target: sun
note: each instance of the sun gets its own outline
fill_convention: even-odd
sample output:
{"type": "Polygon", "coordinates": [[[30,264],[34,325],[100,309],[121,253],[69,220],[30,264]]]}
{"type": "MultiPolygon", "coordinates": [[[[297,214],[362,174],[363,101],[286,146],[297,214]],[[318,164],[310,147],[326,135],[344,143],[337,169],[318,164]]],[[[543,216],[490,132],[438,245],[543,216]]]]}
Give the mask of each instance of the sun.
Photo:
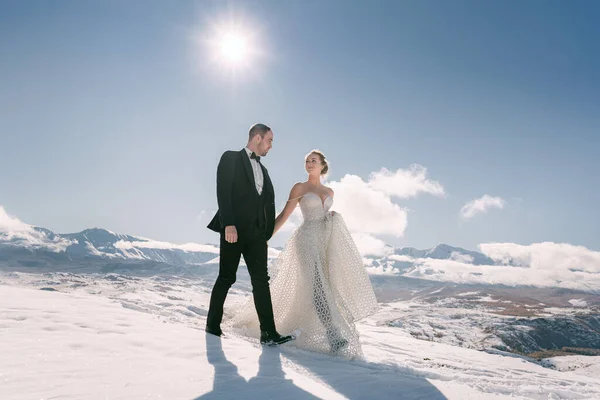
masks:
{"type": "Polygon", "coordinates": [[[237,16],[230,15],[225,18],[214,18],[208,22],[199,37],[202,47],[200,59],[204,65],[206,60],[213,68],[227,76],[239,77],[259,72],[266,55],[265,46],[261,25],[250,19],[237,16]]]}
{"type": "Polygon", "coordinates": [[[221,58],[230,65],[239,65],[249,53],[248,43],[248,39],[237,33],[227,33],[218,41],[218,46],[221,58]]]}

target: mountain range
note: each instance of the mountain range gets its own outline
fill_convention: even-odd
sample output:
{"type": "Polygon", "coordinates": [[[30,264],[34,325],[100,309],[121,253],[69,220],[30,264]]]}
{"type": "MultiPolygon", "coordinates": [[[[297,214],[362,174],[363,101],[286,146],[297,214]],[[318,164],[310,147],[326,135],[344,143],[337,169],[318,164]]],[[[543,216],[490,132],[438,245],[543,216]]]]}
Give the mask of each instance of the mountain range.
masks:
{"type": "MultiPolygon", "coordinates": [[[[216,262],[219,250],[216,245],[191,243],[179,245],[123,234],[115,233],[105,229],[97,228],[87,229],[77,233],[58,234],[44,228],[31,227],[19,232],[4,233],[0,230],[0,263],[10,263],[13,268],[30,268],[34,267],[52,270],[60,269],[69,270],[76,266],[81,266],[82,262],[103,267],[105,273],[107,267],[125,267],[129,269],[143,266],[161,270],[178,271],[193,274],[195,267],[216,262]]],[[[476,265],[496,265],[495,261],[481,253],[444,244],[440,244],[430,249],[421,250],[410,247],[397,248],[385,256],[364,260],[368,263],[403,269],[410,267],[413,259],[424,259],[453,260],[467,262],[476,265]]],[[[271,258],[277,255],[280,249],[271,248],[269,254],[271,258]]]]}
{"type": "MultiPolygon", "coordinates": [[[[427,279],[428,267],[423,268],[423,263],[457,264],[459,268],[497,268],[491,275],[512,267],[497,263],[482,253],[442,244],[429,249],[397,248],[382,257],[363,258],[379,301],[387,310],[386,325],[401,327],[417,338],[474,348],[507,350],[523,353],[570,348],[600,349],[600,318],[598,314],[600,294],[557,287],[535,287],[526,284],[510,286],[490,282],[480,283],[469,281],[427,279]],[[420,267],[425,275],[413,275],[420,267]]],[[[82,287],[93,287],[96,281],[113,282],[117,287],[126,286],[149,277],[164,286],[169,282],[176,282],[183,287],[194,287],[199,291],[208,291],[218,272],[218,247],[210,244],[189,244],[178,245],[95,228],[69,234],[57,234],[47,229],[22,224],[16,228],[0,230],[0,283],[35,281],[34,285],[44,290],[70,291],[82,287]]],[[[252,290],[246,268],[240,268],[234,292],[247,294],[252,290]]],[[[280,250],[271,248],[268,255],[274,259],[280,250]]],[[[127,307],[140,308],[139,303],[127,307]]]]}

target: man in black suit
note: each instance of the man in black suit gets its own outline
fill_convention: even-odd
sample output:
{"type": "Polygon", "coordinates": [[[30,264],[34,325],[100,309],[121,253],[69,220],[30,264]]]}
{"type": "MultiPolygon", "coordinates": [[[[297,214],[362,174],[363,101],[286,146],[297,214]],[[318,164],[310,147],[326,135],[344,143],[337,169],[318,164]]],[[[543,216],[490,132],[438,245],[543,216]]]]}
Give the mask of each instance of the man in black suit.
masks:
{"type": "Polygon", "coordinates": [[[274,321],[267,266],[267,242],[273,234],[275,218],[274,189],[266,169],[261,163],[260,158],[266,156],[272,145],[274,132],[265,124],[256,124],[251,127],[247,147],[239,151],[227,151],[222,156],[217,169],[217,189],[218,211],[207,228],[220,233],[220,255],[219,274],[212,291],[207,319],[206,332],[220,337],[222,333],[220,326],[223,315],[223,306],[229,289],[235,281],[241,255],[243,255],[250,275],[254,301],[260,324],[261,336],[260,340],[262,344],[272,345],[281,344],[294,339],[293,336],[282,336],[277,332],[274,321]]]}

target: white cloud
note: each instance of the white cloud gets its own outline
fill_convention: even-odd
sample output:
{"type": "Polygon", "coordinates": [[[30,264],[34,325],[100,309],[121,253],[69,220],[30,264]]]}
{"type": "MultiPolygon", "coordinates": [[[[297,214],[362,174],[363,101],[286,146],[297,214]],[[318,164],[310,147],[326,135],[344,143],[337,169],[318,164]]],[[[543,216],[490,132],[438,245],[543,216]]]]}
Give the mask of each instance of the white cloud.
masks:
{"type": "Polygon", "coordinates": [[[13,245],[23,246],[27,248],[36,249],[41,248],[56,252],[63,252],[68,247],[75,242],[56,236],[50,237],[46,231],[37,230],[32,226],[23,222],[17,218],[10,215],[6,212],[3,206],[0,206],[0,241],[13,245]]]}
{"type": "Polygon", "coordinates": [[[390,234],[398,237],[403,235],[407,225],[407,214],[406,210],[393,202],[388,194],[370,187],[369,183],[354,175],[346,175],[338,182],[330,182],[329,184],[335,192],[335,200],[332,209],[340,213],[346,222],[350,231],[354,233],[373,234],[390,234]]]}
{"type": "Polygon", "coordinates": [[[407,198],[414,197],[421,193],[425,193],[440,197],[445,196],[444,187],[438,182],[427,179],[427,169],[421,165],[413,164],[407,169],[399,169],[393,172],[383,168],[378,172],[371,173],[369,179],[369,186],[374,189],[381,191],[391,196],[402,198],[407,198]]]}
{"type": "Polygon", "coordinates": [[[387,255],[393,251],[393,248],[388,245],[383,241],[371,235],[362,233],[353,233],[352,236],[358,249],[360,254],[363,256],[367,255],[383,257],[387,255]]]}
{"type": "Polygon", "coordinates": [[[575,307],[587,307],[588,305],[588,304],[585,300],[581,299],[571,299],[570,301],[569,299],[569,303],[575,307]]]}
{"type": "MultiPolygon", "coordinates": [[[[380,256],[389,252],[389,246],[376,236],[380,235],[403,236],[408,223],[408,216],[407,209],[394,202],[391,197],[403,199],[416,196],[423,193],[443,197],[445,193],[442,184],[427,178],[427,171],[425,167],[415,164],[406,169],[400,169],[393,171],[383,168],[378,171],[371,173],[367,181],[356,175],[347,174],[338,181],[330,181],[325,183],[335,191],[335,199],[332,209],[342,215],[350,231],[355,237],[361,255],[371,255],[380,256]]],[[[286,233],[292,233],[302,222],[302,216],[298,207],[279,232],[286,233]]]]}
{"type": "Polygon", "coordinates": [[[416,260],[412,257],[407,255],[403,255],[393,254],[388,257],[388,259],[400,262],[413,262],[416,260]]]}
{"type": "Polygon", "coordinates": [[[362,260],[364,265],[367,266],[371,266],[374,262],[375,260],[373,258],[367,257],[363,257],[362,260]]]}
{"type": "MultiPolygon", "coordinates": [[[[115,247],[123,251],[139,249],[143,248],[148,249],[175,250],[180,250],[188,252],[197,252],[219,254],[219,247],[211,245],[204,244],[188,243],[179,245],[167,242],[156,241],[148,239],[147,241],[136,241],[134,242],[121,240],[115,243],[115,247]]],[[[281,251],[270,247],[268,249],[268,258],[276,258],[281,251]]],[[[218,262],[218,257],[208,262],[218,262]]]]}
{"type": "Polygon", "coordinates": [[[445,195],[444,188],[440,183],[427,179],[427,169],[420,165],[413,165],[406,169],[400,169],[393,171],[383,168],[379,171],[371,173],[367,182],[355,175],[346,175],[339,181],[334,181],[326,183],[335,191],[335,200],[332,209],[341,214],[357,242],[361,255],[374,255],[379,256],[389,253],[390,249],[377,235],[389,235],[400,237],[404,235],[408,222],[407,210],[394,202],[391,197],[403,199],[416,196],[422,193],[430,194],[441,197],[445,195]]]}
{"type": "Polygon", "coordinates": [[[392,266],[394,265],[387,264],[383,264],[385,265],[371,266],[367,266],[366,269],[367,273],[374,275],[396,275],[399,273],[399,269],[394,267],[392,266]]]}
{"type": "Polygon", "coordinates": [[[582,272],[566,270],[558,272],[550,269],[544,270],[515,266],[502,266],[476,265],[450,260],[428,259],[417,259],[414,266],[402,274],[405,276],[438,281],[475,284],[501,284],[510,286],[529,285],[539,287],[559,287],[582,290],[600,290],[600,274],[593,274],[582,272]]]}
{"type": "Polygon", "coordinates": [[[151,240],[145,241],[139,241],[133,242],[121,240],[115,243],[115,247],[123,250],[127,250],[135,248],[143,248],[167,250],[180,250],[188,252],[201,252],[219,254],[219,248],[216,246],[192,243],[188,243],[179,245],[166,242],[156,241],[151,240]]]}
{"type": "Polygon", "coordinates": [[[490,209],[494,208],[503,209],[507,201],[499,197],[493,197],[486,194],[480,198],[472,200],[463,206],[460,212],[461,217],[465,219],[471,218],[478,214],[483,213],[487,213],[490,209]]]}
{"type": "MultiPolygon", "coordinates": [[[[387,260],[413,263],[410,267],[394,271],[383,268],[376,269],[371,262],[367,268],[371,273],[394,273],[405,276],[437,281],[473,284],[501,284],[510,286],[527,285],[538,287],[560,287],[587,291],[591,290],[596,291],[600,290],[600,252],[590,250],[582,246],[574,246],[569,244],[546,242],[525,246],[512,243],[487,243],[479,246],[483,253],[494,260],[505,265],[472,265],[472,258],[453,254],[449,260],[426,258],[413,258],[402,255],[390,255],[387,260]]],[[[573,306],[583,306],[583,302],[578,302],[573,306]]]]}
{"type": "Polygon", "coordinates": [[[21,221],[17,218],[9,215],[5,210],[3,206],[0,206],[0,232],[7,235],[11,234],[15,235],[19,233],[25,234],[26,233],[30,233],[34,231],[32,226],[21,221]]]}
{"type": "MultiPolygon", "coordinates": [[[[279,229],[278,233],[291,233],[295,231],[301,224],[303,219],[300,207],[296,207],[284,225],[279,229]]],[[[280,210],[276,213],[279,214],[280,210]]]]}
{"type": "Polygon", "coordinates": [[[501,263],[521,266],[537,270],[552,271],[559,273],[570,271],[578,271],[590,273],[600,274],[600,252],[596,251],[590,250],[583,246],[577,246],[564,243],[545,242],[541,243],[535,243],[528,246],[511,243],[487,243],[479,245],[480,250],[486,255],[496,261],[501,263]]]}
{"type": "Polygon", "coordinates": [[[451,259],[455,261],[457,261],[465,263],[472,264],[474,260],[473,256],[467,254],[463,254],[455,251],[451,253],[450,258],[451,259]]]}

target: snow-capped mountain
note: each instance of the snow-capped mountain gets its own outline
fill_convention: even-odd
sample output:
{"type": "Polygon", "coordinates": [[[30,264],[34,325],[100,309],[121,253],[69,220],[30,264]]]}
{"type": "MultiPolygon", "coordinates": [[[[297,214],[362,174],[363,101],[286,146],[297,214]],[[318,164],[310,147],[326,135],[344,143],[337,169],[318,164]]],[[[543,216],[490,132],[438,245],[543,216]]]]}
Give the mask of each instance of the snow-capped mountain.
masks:
{"type": "Polygon", "coordinates": [[[183,245],[176,245],[164,242],[157,242],[149,239],[114,233],[105,229],[93,228],[78,233],[61,235],[74,243],[65,250],[69,255],[89,257],[93,256],[112,259],[148,260],[180,266],[202,264],[215,258],[218,253],[218,248],[210,245],[197,245],[193,244],[183,245]]]}
{"type": "Polygon", "coordinates": [[[449,260],[458,262],[462,262],[474,265],[501,265],[487,256],[479,252],[467,250],[459,247],[455,247],[445,244],[438,244],[432,248],[420,250],[412,247],[395,248],[393,253],[387,256],[373,260],[378,265],[384,265],[391,266],[402,269],[413,266],[416,260],[430,259],[437,260],[449,260]]]}
{"type": "Polygon", "coordinates": [[[113,232],[99,228],[87,229],[81,232],[68,234],[57,234],[45,228],[29,227],[20,231],[0,232],[0,262],[10,263],[12,267],[40,267],[57,270],[72,270],[85,261],[88,268],[93,265],[110,266],[151,266],[163,269],[173,267],[185,267],[204,264],[218,256],[218,248],[214,246],[191,244],[177,245],[113,232]]]}
{"type": "MultiPolygon", "coordinates": [[[[64,267],[66,263],[82,260],[102,262],[151,262],[168,264],[172,266],[185,267],[202,265],[210,262],[218,256],[218,247],[211,245],[190,244],[179,245],[118,233],[99,228],[87,229],[78,233],[58,234],[44,228],[32,227],[19,233],[3,234],[0,230],[0,261],[10,261],[15,265],[31,265],[31,259],[36,257],[48,262],[55,261],[64,267]]],[[[396,249],[391,255],[373,260],[378,265],[391,265],[402,268],[413,265],[413,260],[399,258],[396,256],[405,256],[411,259],[421,259],[426,258],[444,260],[451,260],[471,262],[475,265],[495,265],[494,261],[483,254],[443,244],[439,244],[433,248],[422,250],[411,248],[396,249]]],[[[271,249],[271,256],[278,254],[276,249],[271,249]]]]}
{"type": "MultiPolygon", "coordinates": [[[[72,258],[83,257],[97,257],[108,259],[149,260],[177,265],[193,265],[202,264],[215,258],[218,254],[218,247],[211,245],[202,245],[194,244],[178,245],[165,242],[158,242],[150,239],[123,234],[115,233],[109,230],[98,228],[87,229],[77,233],[57,234],[47,229],[38,227],[32,227],[32,232],[25,235],[7,237],[0,232],[0,252],[5,253],[9,251],[18,249],[31,251],[40,250],[57,253],[64,252],[72,258]]],[[[399,248],[394,250],[393,255],[402,255],[414,258],[428,258],[444,260],[470,261],[473,265],[497,265],[493,260],[481,253],[443,244],[439,244],[432,248],[421,250],[410,247],[399,248]]],[[[381,257],[378,261],[398,261],[391,257],[381,257]]]]}
{"type": "Polygon", "coordinates": [[[408,256],[412,258],[427,258],[445,260],[465,261],[475,265],[496,265],[495,261],[483,254],[475,251],[470,251],[462,248],[450,246],[446,244],[439,244],[430,249],[420,250],[410,247],[406,247],[394,250],[394,254],[408,256]]]}
{"type": "MultiPolygon", "coordinates": [[[[209,244],[174,244],[131,235],[115,233],[105,229],[95,228],[76,233],[58,234],[44,228],[31,226],[16,219],[9,220],[8,225],[4,217],[4,224],[0,224],[0,268],[6,266],[11,270],[47,272],[55,271],[72,272],[113,272],[144,275],[167,274],[197,275],[206,273],[206,268],[213,268],[218,259],[219,247],[209,244]]],[[[600,293],[600,275],[591,269],[581,273],[581,266],[571,266],[571,258],[566,258],[558,271],[552,265],[549,269],[542,263],[534,269],[522,260],[512,266],[503,255],[486,254],[440,243],[433,248],[421,250],[410,247],[396,248],[382,256],[367,256],[363,258],[367,271],[373,275],[394,275],[399,278],[412,278],[411,283],[418,286],[417,280],[462,284],[548,287],[556,287],[600,293]]],[[[271,259],[277,256],[280,250],[272,248],[268,252],[271,259]]]]}

